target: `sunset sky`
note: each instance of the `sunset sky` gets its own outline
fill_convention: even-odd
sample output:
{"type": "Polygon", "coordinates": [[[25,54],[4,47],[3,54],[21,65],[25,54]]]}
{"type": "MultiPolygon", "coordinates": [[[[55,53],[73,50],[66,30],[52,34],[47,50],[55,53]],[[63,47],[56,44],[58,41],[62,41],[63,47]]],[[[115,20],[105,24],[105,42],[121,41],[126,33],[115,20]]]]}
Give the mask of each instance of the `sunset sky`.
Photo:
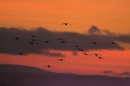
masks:
{"type": "Polygon", "coordinates": [[[130,0],[72,0],[1,0],[0,7],[0,41],[1,39],[0,46],[0,64],[14,64],[31,66],[50,71],[66,73],[87,74],[102,74],[115,76],[130,76],[130,63],[129,65],[130,59],[130,0]],[[34,38],[29,35],[35,35],[34,39],[37,39],[36,44],[32,45],[29,42],[34,38]],[[56,40],[56,38],[63,38],[68,42],[63,44],[58,40],[56,40]],[[99,54],[105,59],[100,59],[96,56],[92,55],[96,53],[99,54]],[[74,47],[78,45],[81,48],[86,51],[80,51],[74,47]],[[61,24],[65,22],[72,24],[67,26],[61,24]],[[93,42],[95,41],[100,43],[95,45],[89,42],[93,42]],[[48,64],[55,67],[49,68],[43,66],[49,65],[48,64]],[[53,43],[47,43],[41,42],[48,40],[53,43]],[[65,59],[65,61],[56,61],[60,58],[65,59]],[[110,42],[115,42],[119,44],[117,45],[111,44],[110,42]],[[18,52],[22,52],[26,55],[19,55],[18,52]],[[21,38],[20,40],[16,40],[15,37],[21,38]],[[89,56],[83,54],[83,53],[91,54],[89,56]]]}

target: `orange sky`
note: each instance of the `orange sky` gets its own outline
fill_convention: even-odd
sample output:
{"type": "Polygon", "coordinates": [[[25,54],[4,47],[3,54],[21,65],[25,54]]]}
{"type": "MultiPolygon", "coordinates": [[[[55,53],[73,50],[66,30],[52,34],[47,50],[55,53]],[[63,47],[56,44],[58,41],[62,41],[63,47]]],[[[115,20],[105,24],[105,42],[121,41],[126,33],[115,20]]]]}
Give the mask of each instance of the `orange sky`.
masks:
{"type": "MultiPolygon", "coordinates": [[[[20,27],[28,29],[30,29],[41,26],[51,30],[77,32],[82,33],[87,32],[87,31],[90,27],[90,26],[94,25],[100,28],[101,29],[107,29],[115,33],[123,33],[127,34],[130,33],[130,0],[89,0],[91,1],[85,0],[68,0],[21,0],[1,0],[0,7],[0,27],[20,27]],[[73,24],[69,26],[59,25],[64,22],[67,22],[73,24]]],[[[130,59],[130,50],[118,51],[111,51],[103,50],[103,52],[99,51],[90,51],[90,53],[100,52],[99,53],[105,58],[104,60],[100,60],[94,56],[86,57],[79,53],[79,55],[77,56],[73,56],[72,57],[71,52],[59,51],[66,54],[65,62],[56,62],[57,58],[41,56],[42,55],[37,55],[17,56],[4,54],[0,54],[0,64],[7,64],[5,63],[14,64],[19,64],[33,66],[38,67],[42,69],[50,70],[58,72],[59,70],[62,72],[70,72],[74,73],[83,74],[91,73],[92,71],[96,74],[100,73],[105,70],[110,70],[114,71],[118,73],[126,71],[130,71],[130,63],[129,65],[130,59]],[[44,68],[43,66],[50,63],[55,66],[56,66],[56,68],[50,69],[44,68]],[[95,71],[96,69],[97,73],[95,71]]]]}
{"type": "Polygon", "coordinates": [[[90,28],[91,25],[94,25],[102,29],[108,29],[111,31],[113,31],[119,33],[126,33],[130,31],[129,26],[130,28],[130,23],[129,25],[130,19],[130,1],[128,0],[103,0],[93,0],[89,1],[83,0],[77,1],[73,0],[67,1],[60,0],[62,1],[53,0],[49,1],[37,0],[13,0],[2,0],[0,4],[0,17],[1,21],[0,22],[0,26],[12,27],[21,27],[28,28],[28,29],[36,27],[41,26],[45,27],[51,30],[70,31],[82,32],[86,32],[86,30],[90,28]],[[70,26],[69,27],[69,28],[64,27],[60,25],[62,22],[68,22],[74,25],[70,26]]]}
{"type": "MultiPolygon", "coordinates": [[[[94,56],[85,56],[81,53],[83,52],[78,52],[78,55],[73,57],[72,52],[66,51],[67,52],[61,51],[57,51],[57,52],[60,52],[66,55],[65,60],[66,61],[61,62],[56,60],[60,58],[61,57],[54,57],[39,55],[33,54],[22,56],[18,55],[14,56],[15,55],[0,54],[1,55],[0,60],[1,58],[0,63],[3,64],[12,64],[25,65],[29,66],[38,67],[38,68],[46,70],[51,71],[62,73],[68,73],[85,74],[104,74],[101,72],[106,71],[110,70],[113,71],[117,73],[126,72],[124,71],[130,72],[130,63],[129,65],[130,60],[129,56],[130,56],[129,50],[123,51],[114,50],[112,51],[105,50],[103,51],[91,51],[87,53],[89,54],[93,54],[95,52],[101,54],[104,59],[102,60],[101,60],[94,56]],[[47,65],[48,63],[56,68],[51,68],[49,69],[43,66],[47,65]]],[[[51,52],[56,52],[54,50],[51,52]]]]}

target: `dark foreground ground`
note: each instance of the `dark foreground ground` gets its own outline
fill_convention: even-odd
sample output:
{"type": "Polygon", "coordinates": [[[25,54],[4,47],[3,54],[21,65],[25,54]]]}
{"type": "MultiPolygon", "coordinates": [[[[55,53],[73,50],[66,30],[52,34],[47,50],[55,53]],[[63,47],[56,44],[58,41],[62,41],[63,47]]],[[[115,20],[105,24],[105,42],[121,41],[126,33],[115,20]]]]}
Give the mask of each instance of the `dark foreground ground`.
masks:
{"type": "Polygon", "coordinates": [[[36,68],[23,66],[9,65],[0,65],[0,86],[130,86],[130,78],[126,78],[112,77],[96,75],[90,75],[90,76],[70,74],[64,74],[54,73],[42,70],[36,68]]]}

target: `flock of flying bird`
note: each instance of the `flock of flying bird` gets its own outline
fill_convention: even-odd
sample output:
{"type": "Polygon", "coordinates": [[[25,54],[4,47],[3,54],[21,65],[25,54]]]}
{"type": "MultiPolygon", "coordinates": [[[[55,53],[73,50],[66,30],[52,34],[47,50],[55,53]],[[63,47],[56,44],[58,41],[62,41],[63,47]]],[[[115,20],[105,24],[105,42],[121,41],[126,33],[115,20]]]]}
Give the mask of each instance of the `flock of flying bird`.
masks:
{"type": "MultiPolygon", "coordinates": [[[[94,54],[87,54],[85,51],[84,53],[85,50],[81,48],[79,48],[81,47],[77,45],[75,46],[74,46],[77,50],[82,51],[83,51],[82,55],[83,53],[85,56],[89,56],[93,55],[99,58],[100,59],[104,59],[101,55],[96,53],[94,54]]],[[[27,35],[32,37],[30,42],[27,42],[32,45],[37,44],[36,41],[38,41],[37,37],[38,39],[38,37],[34,35],[27,35]]],[[[54,40],[58,40],[60,42],[58,43],[63,43],[64,44],[69,42],[62,38],[57,38],[54,40]]],[[[68,23],[67,23],[63,23],[59,25],[65,25],[65,26],[69,25],[73,25],[68,23]]],[[[12,38],[13,39],[18,40],[22,40],[22,38],[16,37],[12,38]]],[[[46,41],[42,41],[42,42],[47,43],[52,43],[52,41],[44,40],[46,41]]],[[[95,45],[100,45],[100,44],[94,41],[95,42],[89,42],[95,45]]],[[[47,67],[50,68],[55,66],[47,65],[43,67],[47,67]]],[[[109,42],[114,45],[119,45],[115,42],[109,42]]],[[[22,55],[26,54],[24,53],[20,52],[16,54],[22,55]]],[[[57,59],[57,61],[66,61],[63,59],[57,59]]]]}

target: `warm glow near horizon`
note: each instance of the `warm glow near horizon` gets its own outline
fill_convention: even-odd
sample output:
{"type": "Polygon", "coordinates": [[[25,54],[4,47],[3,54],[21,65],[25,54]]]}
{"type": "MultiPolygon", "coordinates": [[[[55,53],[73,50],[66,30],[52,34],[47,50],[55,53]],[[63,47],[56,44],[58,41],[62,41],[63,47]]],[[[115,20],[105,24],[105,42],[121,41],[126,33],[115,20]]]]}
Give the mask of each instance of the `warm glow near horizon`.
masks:
{"type": "MultiPolygon", "coordinates": [[[[36,67],[41,69],[55,72],[64,73],[73,73],[82,75],[95,74],[103,74],[103,71],[114,71],[116,73],[120,73],[125,71],[130,72],[130,63],[129,65],[130,60],[129,58],[130,54],[130,50],[124,51],[119,51],[117,50],[113,52],[114,51],[110,51],[104,50],[102,52],[100,51],[95,51],[98,53],[102,54],[102,57],[105,58],[101,60],[95,56],[94,55],[90,56],[86,56],[81,53],[83,52],[78,52],[78,55],[74,56],[73,57],[72,52],[68,51],[65,52],[61,51],[56,51],[59,52],[63,53],[67,56],[65,58],[61,57],[56,57],[44,56],[35,54],[31,54],[26,56],[20,56],[16,55],[16,56],[13,55],[1,54],[0,60],[1,59],[0,63],[3,64],[15,64],[20,65],[31,66],[36,67]],[[49,64],[55,67],[50,69],[43,67],[49,64]],[[62,62],[56,60],[60,58],[62,58],[66,60],[62,62]]],[[[90,51],[89,54],[93,54],[96,52],[94,51],[90,51]]],[[[52,52],[54,52],[53,49],[52,52]]]]}

